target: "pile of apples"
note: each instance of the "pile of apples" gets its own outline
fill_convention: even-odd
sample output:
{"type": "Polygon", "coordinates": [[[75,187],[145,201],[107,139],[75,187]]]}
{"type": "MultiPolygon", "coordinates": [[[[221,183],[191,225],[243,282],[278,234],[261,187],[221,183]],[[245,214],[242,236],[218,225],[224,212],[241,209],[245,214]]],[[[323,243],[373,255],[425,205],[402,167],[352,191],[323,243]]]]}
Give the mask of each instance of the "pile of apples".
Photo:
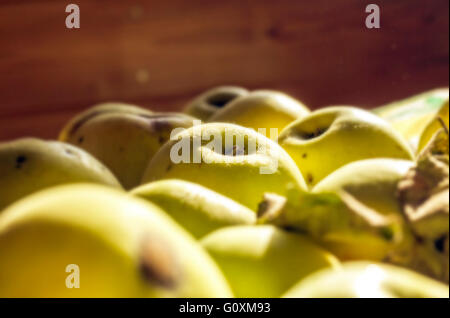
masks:
{"type": "Polygon", "coordinates": [[[281,92],[269,90],[249,91],[241,87],[221,86],[209,90],[192,100],[181,113],[163,113],[128,104],[110,103],[93,106],[75,117],[63,127],[57,142],[26,138],[0,143],[0,297],[449,297],[449,146],[448,141],[449,89],[439,89],[368,111],[349,106],[333,106],[311,111],[299,101],[281,92]]]}

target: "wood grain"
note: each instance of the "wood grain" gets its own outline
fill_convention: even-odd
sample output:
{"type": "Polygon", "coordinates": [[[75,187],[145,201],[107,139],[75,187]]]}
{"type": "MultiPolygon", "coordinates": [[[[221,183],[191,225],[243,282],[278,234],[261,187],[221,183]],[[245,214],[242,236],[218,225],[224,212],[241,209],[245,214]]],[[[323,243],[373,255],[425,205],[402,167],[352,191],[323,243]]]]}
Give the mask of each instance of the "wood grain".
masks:
{"type": "Polygon", "coordinates": [[[358,0],[330,1],[326,0],[304,1],[233,0],[221,1],[193,0],[151,1],[83,0],[73,1],[81,7],[81,27],[78,31],[65,29],[65,2],[60,0],[6,1],[0,2],[0,141],[27,135],[53,139],[65,121],[77,112],[97,102],[115,100],[137,103],[156,110],[180,110],[191,97],[212,86],[223,84],[241,85],[251,89],[270,88],[286,91],[314,108],[332,104],[352,104],[367,108],[429,89],[448,85],[449,49],[448,0],[385,0],[376,2],[381,8],[381,29],[368,29],[364,26],[366,2],[358,0]]]}

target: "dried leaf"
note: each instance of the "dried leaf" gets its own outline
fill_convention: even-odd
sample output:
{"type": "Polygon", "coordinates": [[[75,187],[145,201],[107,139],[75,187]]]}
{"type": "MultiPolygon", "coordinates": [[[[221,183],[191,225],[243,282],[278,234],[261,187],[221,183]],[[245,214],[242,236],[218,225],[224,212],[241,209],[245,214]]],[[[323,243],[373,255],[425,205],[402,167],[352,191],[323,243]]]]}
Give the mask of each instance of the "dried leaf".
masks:
{"type": "Polygon", "coordinates": [[[449,253],[448,248],[449,226],[449,140],[448,129],[442,128],[433,137],[418,157],[417,163],[398,184],[398,198],[406,221],[416,238],[416,243],[410,251],[407,262],[401,264],[448,283],[449,253]]]}
{"type": "Polygon", "coordinates": [[[432,239],[440,236],[448,232],[448,227],[449,203],[448,199],[449,187],[449,168],[448,163],[446,163],[436,156],[429,155],[420,160],[415,167],[411,168],[403,180],[398,183],[398,195],[401,206],[406,219],[416,234],[422,238],[428,238],[432,239]]]}

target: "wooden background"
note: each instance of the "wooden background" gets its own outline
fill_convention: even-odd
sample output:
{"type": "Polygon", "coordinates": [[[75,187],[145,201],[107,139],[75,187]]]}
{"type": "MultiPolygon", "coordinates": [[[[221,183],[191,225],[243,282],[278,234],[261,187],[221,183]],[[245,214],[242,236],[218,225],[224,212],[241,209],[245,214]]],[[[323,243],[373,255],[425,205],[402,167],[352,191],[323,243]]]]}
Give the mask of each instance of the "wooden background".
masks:
{"type": "Polygon", "coordinates": [[[448,85],[449,79],[449,0],[379,0],[373,1],[351,0],[275,0],[170,0],[160,1],[72,0],[81,8],[81,30],[65,29],[65,6],[72,2],[57,0],[0,0],[0,140],[24,136],[54,138],[61,127],[71,116],[96,102],[114,100],[141,104],[156,110],[179,110],[191,97],[212,86],[222,84],[237,84],[251,89],[270,88],[283,90],[302,100],[312,108],[333,104],[352,104],[368,108],[432,88],[448,85]],[[365,6],[376,2],[381,8],[381,29],[365,29],[365,6]]]}

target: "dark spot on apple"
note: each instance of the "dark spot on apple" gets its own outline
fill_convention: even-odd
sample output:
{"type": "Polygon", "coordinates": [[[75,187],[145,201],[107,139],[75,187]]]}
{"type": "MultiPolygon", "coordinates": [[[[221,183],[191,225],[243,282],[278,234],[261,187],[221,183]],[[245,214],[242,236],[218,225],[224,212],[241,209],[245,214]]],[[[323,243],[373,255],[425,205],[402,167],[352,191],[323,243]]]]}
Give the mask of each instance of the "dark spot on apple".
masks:
{"type": "Polygon", "coordinates": [[[124,147],[120,146],[119,149],[119,153],[123,153],[124,151],[124,147]]]}
{"type": "Polygon", "coordinates": [[[79,137],[78,140],[78,144],[82,144],[84,141],[84,137],[79,137]]]}
{"type": "Polygon", "coordinates": [[[167,242],[163,242],[160,238],[146,238],[141,248],[139,270],[145,280],[150,284],[155,284],[164,288],[176,288],[180,276],[179,267],[174,256],[169,249],[167,242]]]}
{"type": "Polygon", "coordinates": [[[423,244],[425,242],[424,238],[423,238],[419,236],[418,237],[417,235],[416,240],[418,244],[423,244]]]}
{"type": "Polygon", "coordinates": [[[88,115],[81,119],[72,126],[68,134],[70,135],[68,136],[74,135],[77,130],[85,123],[94,117],[95,117],[103,112],[100,111],[96,111],[88,115]]]}
{"type": "Polygon", "coordinates": [[[18,155],[20,156],[16,157],[16,169],[21,169],[23,164],[27,161],[27,157],[23,155],[18,155]]]}
{"type": "Polygon", "coordinates": [[[327,131],[327,128],[318,128],[314,131],[310,132],[303,132],[301,131],[297,132],[297,134],[301,139],[308,140],[315,138],[320,136],[327,131]]]}
{"type": "Polygon", "coordinates": [[[166,140],[163,136],[159,136],[158,141],[160,145],[164,144],[166,140]]]}
{"type": "Polygon", "coordinates": [[[153,118],[150,122],[150,127],[152,131],[157,132],[165,131],[169,131],[173,128],[171,124],[167,119],[168,118],[153,118]]]}
{"type": "Polygon", "coordinates": [[[265,214],[269,207],[269,202],[266,200],[264,200],[258,203],[257,212],[257,217],[260,218],[265,214]]]}
{"type": "Polygon", "coordinates": [[[299,230],[292,226],[285,226],[282,228],[288,232],[297,233],[298,235],[299,230]]]}
{"type": "Polygon", "coordinates": [[[206,101],[208,104],[218,108],[222,108],[223,107],[238,96],[237,94],[226,92],[221,92],[223,93],[218,93],[211,96],[206,99],[206,101]]]}
{"type": "Polygon", "coordinates": [[[307,158],[307,153],[303,153],[302,156],[302,158],[305,158],[303,159],[307,158]]]}
{"type": "Polygon", "coordinates": [[[394,237],[394,234],[391,228],[385,227],[384,227],[379,230],[380,235],[387,241],[392,241],[394,237]]]}
{"type": "Polygon", "coordinates": [[[172,165],[169,164],[166,169],[166,172],[168,172],[172,169],[172,165]]]}
{"type": "Polygon", "coordinates": [[[307,182],[310,184],[312,184],[314,180],[314,178],[312,174],[310,173],[308,173],[307,176],[307,182]]]}
{"type": "Polygon", "coordinates": [[[441,253],[443,253],[445,249],[445,240],[447,239],[447,235],[446,237],[445,235],[441,237],[434,241],[434,245],[437,251],[441,253]]]}

